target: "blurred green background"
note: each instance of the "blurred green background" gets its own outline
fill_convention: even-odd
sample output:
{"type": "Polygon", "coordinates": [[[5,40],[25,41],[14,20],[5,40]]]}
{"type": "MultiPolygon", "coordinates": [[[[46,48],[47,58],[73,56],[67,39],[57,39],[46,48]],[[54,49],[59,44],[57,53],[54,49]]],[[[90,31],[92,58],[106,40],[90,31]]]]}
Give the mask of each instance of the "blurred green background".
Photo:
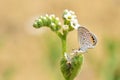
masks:
{"type": "MultiPolygon", "coordinates": [[[[75,80],[120,80],[120,25],[120,0],[65,0],[0,0],[0,80],[64,80],[59,68],[59,62],[61,58],[61,44],[60,40],[57,35],[47,28],[35,29],[32,26],[34,20],[39,17],[37,16],[43,15],[47,13],[50,14],[54,14],[59,17],[60,17],[61,22],[63,22],[61,17],[64,10],[65,9],[69,9],[75,11],[78,18],[80,24],[87,27],[89,30],[96,34],[97,38],[98,38],[98,42],[97,46],[93,49],[89,49],[87,53],[85,56],[84,63],[82,69],[80,73],[76,78],[75,80]]],[[[75,31],[70,32],[67,38],[67,46],[68,52],[71,52],[71,49],[76,48],[80,47],[79,46],[77,38],[77,31],[73,30],[75,31]]]]}

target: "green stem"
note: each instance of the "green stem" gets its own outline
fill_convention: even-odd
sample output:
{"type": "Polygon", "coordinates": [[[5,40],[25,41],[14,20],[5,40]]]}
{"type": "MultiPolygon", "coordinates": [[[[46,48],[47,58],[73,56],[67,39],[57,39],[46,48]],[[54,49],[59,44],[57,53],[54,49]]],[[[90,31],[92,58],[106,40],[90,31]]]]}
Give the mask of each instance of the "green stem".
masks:
{"type": "Polygon", "coordinates": [[[63,34],[59,33],[61,32],[56,32],[57,34],[60,38],[62,43],[62,53],[64,57],[64,53],[65,53],[67,48],[66,45],[66,39],[68,31],[67,33],[67,31],[63,31],[63,34]]]}
{"type": "Polygon", "coordinates": [[[64,56],[64,52],[65,53],[67,49],[66,44],[67,32],[63,32],[63,35],[61,39],[62,41],[62,53],[64,56]]]}
{"type": "Polygon", "coordinates": [[[62,50],[63,56],[65,51],[66,53],[66,36],[63,40],[62,38],[62,50]]]}

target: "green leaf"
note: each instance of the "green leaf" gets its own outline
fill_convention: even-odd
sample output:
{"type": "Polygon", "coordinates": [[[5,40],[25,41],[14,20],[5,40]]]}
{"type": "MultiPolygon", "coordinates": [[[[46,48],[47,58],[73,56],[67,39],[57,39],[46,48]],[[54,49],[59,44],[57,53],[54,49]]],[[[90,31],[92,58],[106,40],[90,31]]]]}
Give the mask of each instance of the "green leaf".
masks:
{"type": "Polygon", "coordinates": [[[71,63],[68,63],[66,59],[64,58],[63,57],[60,64],[61,68],[61,71],[63,75],[66,80],[73,80],[77,75],[81,68],[83,61],[83,55],[79,54],[80,55],[75,55],[73,58],[72,56],[71,63]]]}

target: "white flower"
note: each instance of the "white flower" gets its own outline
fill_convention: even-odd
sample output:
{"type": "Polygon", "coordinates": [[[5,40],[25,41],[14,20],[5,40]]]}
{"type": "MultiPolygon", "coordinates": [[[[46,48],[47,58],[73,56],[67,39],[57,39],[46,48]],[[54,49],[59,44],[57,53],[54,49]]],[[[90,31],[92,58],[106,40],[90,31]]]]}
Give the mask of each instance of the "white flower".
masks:
{"type": "Polygon", "coordinates": [[[63,16],[63,18],[65,18],[67,20],[75,19],[76,17],[75,12],[66,10],[63,12],[65,12],[63,16]]]}
{"type": "Polygon", "coordinates": [[[47,19],[44,15],[43,19],[46,20],[47,19]]]}
{"type": "Polygon", "coordinates": [[[58,25],[61,25],[61,22],[58,22],[58,25]]]}
{"type": "Polygon", "coordinates": [[[40,19],[37,20],[40,22],[42,22],[42,20],[40,19]]]}
{"type": "Polygon", "coordinates": [[[56,20],[59,21],[59,19],[60,18],[56,17],[56,20]]]}
{"type": "MultiPolygon", "coordinates": [[[[74,12],[70,10],[71,11],[65,10],[65,12],[63,16],[64,19],[65,17],[65,20],[70,21],[70,25],[75,29],[79,29],[77,28],[81,25],[78,23],[77,16],[75,14],[75,12],[74,12]]],[[[64,26],[63,25],[63,27],[64,27],[64,26]]]]}
{"type": "Polygon", "coordinates": [[[61,22],[58,22],[58,25],[61,26],[61,22]]]}
{"type": "Polygon", "coordinates": [[[79,24],[77,19],[72,19],[71,22],[70,22],[72,27],[77,30],[80,25],[81,24],[79,24]]]}
{"type": "Polygon", "coordinates": [[[63,16],[66,20],[71,19],[71,16],[73,16],[69,13],[68,13],[63,16]]]}
{"type": "Polygon", "coordinates": [[[53,14],[51,15],[50,16],[51,21],[54,17],[55,19],[55,15],[53,14]]]}
{"type": "Polygon", "coordinates": [[[49,17],[47,13],[45,16],[48,17],[49,17]]]}
{"type": "Polygon", "coordinates": [[[74,15],[75,15],[75,12],[70,10],[69,12],[74,15]]]}
{"type": "Polygon", "coordinates": [[[68,12],[68,9],[65,9],[64,12],[68,12]]]}
{"type": "Polygon", "coordinates": [[[63,30],[68,30],[69,28],[69,26],[67,25],[63,25],[63,30]]]}
{"type": "Polygon", "coordinates": [[[52,22],[51,25],[52,27],[55,26],[55,23],[52,22]]]}

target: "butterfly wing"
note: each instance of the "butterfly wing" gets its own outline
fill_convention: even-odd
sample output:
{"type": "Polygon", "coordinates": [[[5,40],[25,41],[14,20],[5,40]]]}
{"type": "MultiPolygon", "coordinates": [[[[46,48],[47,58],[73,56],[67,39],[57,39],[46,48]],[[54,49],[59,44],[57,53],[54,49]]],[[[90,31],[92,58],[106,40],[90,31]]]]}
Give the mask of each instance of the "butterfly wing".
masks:
{"type": "Polygon", "coordinates": [[[94,48],[95,44],[96,46],[97,40],[94,34],[90,33],[89,30],[84,27],[79,27],[78,30],[78,38],[80,46],[80,50],[83,52],[87,52],[85,51],[89,48],[94,48]]]}
{"type": "Polygon", "coordinates": [[[92,40],[93,44],[93,46],[96,46],[97,42],[97,40],[96,36],[92,33],[90,33],[91,35],[92,40]]]}

